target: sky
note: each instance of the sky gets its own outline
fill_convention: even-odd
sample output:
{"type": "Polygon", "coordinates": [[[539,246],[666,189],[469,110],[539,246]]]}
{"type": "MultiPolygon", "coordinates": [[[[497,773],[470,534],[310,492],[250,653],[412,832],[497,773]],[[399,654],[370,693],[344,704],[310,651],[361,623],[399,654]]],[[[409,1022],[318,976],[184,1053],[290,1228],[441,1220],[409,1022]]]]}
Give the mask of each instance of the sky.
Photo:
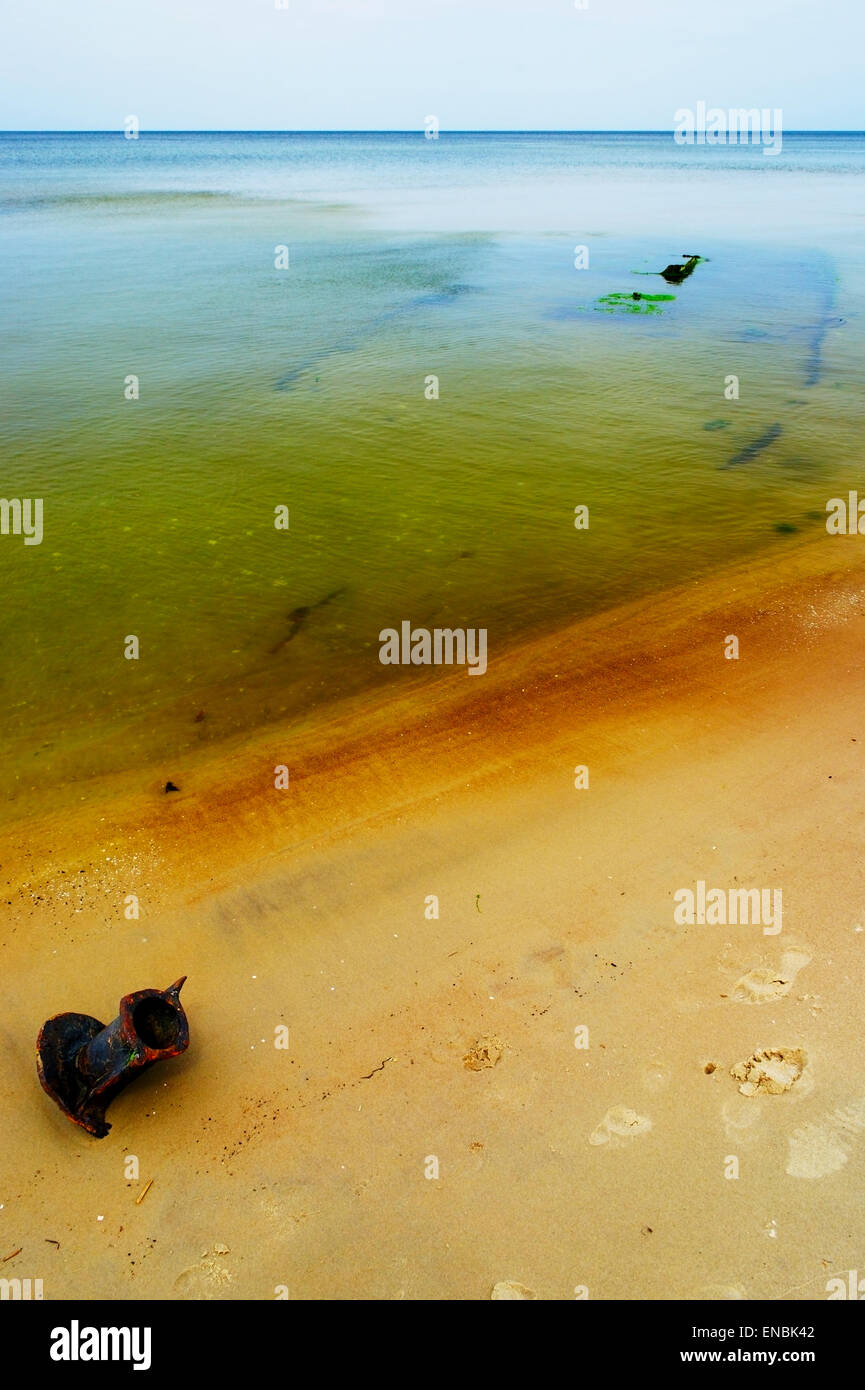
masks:
{"type": "Polygon", "coordinates": [[[118,130],[130,114],[148,129],[420,130],[430,114],[446,129],[672,129],[674,111],[704,101],[708,106],[781,108],[784,129],[864,129],[865,0],[576,0],[363,0],[17,0],[0,0],[0,129],[118,130]]]}

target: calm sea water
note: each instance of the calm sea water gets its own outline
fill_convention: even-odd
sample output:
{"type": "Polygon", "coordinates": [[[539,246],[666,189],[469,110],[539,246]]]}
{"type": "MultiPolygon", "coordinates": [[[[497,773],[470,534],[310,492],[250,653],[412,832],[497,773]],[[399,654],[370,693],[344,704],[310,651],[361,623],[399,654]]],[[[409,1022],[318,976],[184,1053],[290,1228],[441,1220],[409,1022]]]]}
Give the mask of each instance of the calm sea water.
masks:
{"type": "Polygon", "coordinates": [[[862,191],[865,136],[787,134],[777,159],[753,147],[676,147],[671,135],[355,134],[143,134],[134,142],[118,134],[0,135],[3,331],[0,496],[44,499],[44,542],[0,535],[0,741],[8,802],[36,787],[162,758],[166,768],[183,750],[277,718],[304,719],[345,693],[429,675],[379,665],[378,631],[408,618],[417,626],[486,626],[491,656],[531,633],[822,531],[827,498],[861,485],[863,320],[862,191]],[[692,252],[706,258],[686,282],[668,287],[654,272],[692,252]],[[590,530],[574,530],[575,505],[590,507],[590,530]],[[290,508],[289,532],[274,529],[276,506],[290,508]],[[127,635],[139,637],[140,660],[123,659],[127,635]],[[128,376],[139,377],[140,400],[123,397],[128,376]],[[723,396],[728,376],[739,377],[739,400],[723,396]],[[274,268],[278,245],[289,247],[289,269],[274,268]],[[428,376],[439,377],[439,400],[424,397],[428,376]],[[576,247],[588,248],[588,268],[574,268],[576,247]],[[627,301],[635,291],[674,299],[627,301]]]}

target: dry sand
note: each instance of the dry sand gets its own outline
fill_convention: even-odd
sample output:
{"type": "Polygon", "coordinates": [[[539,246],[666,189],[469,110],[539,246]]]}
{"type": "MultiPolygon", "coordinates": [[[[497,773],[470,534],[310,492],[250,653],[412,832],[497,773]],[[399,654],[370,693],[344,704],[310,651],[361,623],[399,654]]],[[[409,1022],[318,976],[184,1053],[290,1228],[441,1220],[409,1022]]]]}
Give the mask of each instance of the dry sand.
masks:
{"type": "Polygon", "coordinates": [[[538,1299],[825,1298],[828,1278],[865,1266],[860,1167],[865,1145],[865,1056],[859,1046],[865,946],[865,886],[861,870],[865,575],[855,539],[825,541],[605,615],[498,657],[481,680],[458,673],[408,691],[397,668],[392,697],[346,704],[325,724],[270,730],[205,757],[62,792],[3,835],[2,1165],[0,1170],[0,1275],[43,1279],[45,1298],[325,1298],[538,1299]],[[66,1008],[113,1019],[120,994],[187,975],[190,1051],[143,1077],[110,1108],[111,1135],[98,1141],[74,1127],[39,1089],[33,1045],[43,1019],[66,1008]],[[676,925],[673,894],[701,880],[709,887],[781,888],[784,930],[765,936],[761,926],[676,925]],[[290,766],[290,789],[274,790],[273,767],[290,766]],[[723,659],[726,634],[739,636],[740,660],[723,659]],[[123,917],[127,894],[140,897],[140,920],[123,917]],[[574,789],[575,765],[589,766],[589,790],[574,789]],[[289,1026],[289,1049],[273,1046],[279,1024],[289,1026]],[[139,1179],[124,1177],[126,1155],[138,1157],[139,1179]],[[588,1028],[588,1048],[575,1047],[576,1028],[588,1028]],[[434,893],[439,919],[424,915],[434,893]],[[167,775],[182,792],[163,795],[167,775]]]}

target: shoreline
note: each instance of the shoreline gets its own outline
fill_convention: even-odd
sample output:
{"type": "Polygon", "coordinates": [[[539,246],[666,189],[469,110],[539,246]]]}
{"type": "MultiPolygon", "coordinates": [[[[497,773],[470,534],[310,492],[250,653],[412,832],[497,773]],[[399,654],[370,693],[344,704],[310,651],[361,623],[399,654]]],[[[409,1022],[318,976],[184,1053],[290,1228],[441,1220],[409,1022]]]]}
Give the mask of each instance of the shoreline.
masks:
{"type": "MultiPolygon", "coordinates": [[[[676,700],[675,680],[686,668],[697,689],[711,690],[715,677],[710,666],[701,682],[694,652],[706,641],[713,624],[737,626],[736,632],[781,625],[793,603],[813,604],[812,585],[827,604],[822,621],[832,621],[831,608],[839,593],[856,594],[857,575],[865,563],[840,537],[830,550],[824,537],[803,541],[780,562],[775,554],[738,562],[711,576],[688,581],[516,643],[499,654],[491,645],[488,672],[467,682],[467,668],[416,681],[412,669],[396,668],[394,683],[403,679],[403,690],[366,689],[289,721],[275,721],[164,760],[53,787],[48,812],[33,798],[21,796],[22,815],[0,825],[0,841],[6,865],[33,835],[61,843],[108,823],[103,811],[111,811],[115,836],[158,834],[177,839],[211,819],[220,826],[231,804],[256,811],[274,788],[270,759],[290,766],[292,812],[287,825],[304,840],[328,829],[329,818],[307,786],[342,766],[375,765],[409,740],[429,746],[437,737],[471,752],[505,734],[519,751],[541,742],[536,730],[552,718],[556,734],[564,737],[570,721],[557,700],[560,691],[577,688],[580,714],[591,722],[607,712],[660,698],[676,700]],[[467,728],[475,722],[482,736],[469,746],[467,728]],[[184,784],[177,795],[162,791],[166,780],[184,784]],[[511,703],[521,705],[516,728],[511,703]]],[[[820,619],[816,611],[804,616],[800,632],[784,638],[803,643],[820,619]]],[[[351,822],[377,812],[365,799],[351,822]]],[[[492,763],[501,762],[501,745],[494,744],[492,763]]],[[[77,852],[67,843],[61,854],[75,859],[77,852]]]]}

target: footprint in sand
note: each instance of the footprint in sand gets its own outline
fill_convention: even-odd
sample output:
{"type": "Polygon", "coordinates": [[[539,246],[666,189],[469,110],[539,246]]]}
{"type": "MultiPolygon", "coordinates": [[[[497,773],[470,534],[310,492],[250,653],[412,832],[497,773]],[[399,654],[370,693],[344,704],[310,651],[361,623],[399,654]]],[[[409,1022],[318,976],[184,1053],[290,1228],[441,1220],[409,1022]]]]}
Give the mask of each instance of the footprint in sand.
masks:
{"type": "Polygon", "coordinates": [[[556,943],[548,947],[534,952],[523,961],[523,973],[546,987],[554,987],[562,989],[570,989],[573,984],[573,972],[570,965],[568,952],[563,944],[556,943]]]}
{"type": "Polygon", "coordinates": [[[751,1144],[757,1136],[755,1128],[761,1112],[760,1102],[737,1095],[725,1102],[721,1112],[727,1137],[741,1144],[751,1144]]]}
{"type": "Polygon", "coordinates": [[[791,950],[783,953],[780,967],[776,969],[769,967],[757,967],[749,971],[738,980],[730,996],[734,1001],[758,1004],[777,1000],[790,992],[798,974],[810,961],[810,956],[801,951],[791,950]]]}
{"type": "Polygon", "coordinates": [[[610,1109],[599,1124],[589,1136],[588,1142],[595,1146],[609,1144],[613,1147],[620,1147],[632,1138],[648,1132],[653,1127],[650,1119],[625,1106],[617,1106],[610,1109]]]}
{"type": "Polygon", "coordinates": [[[830,1113],[822,1123],[809,1123],[793,1132],[788,1141],[788,1157],[786,1171],[788,1175],[810,1179],[817,1179],[839,1171],[847,1162],[859,1135],[865,1130],[865,1097],[842,1109],[830,1113]]]}
{"type": "Polygon", "coordinates": [[[485,1037],[477,1040],[463,1058],[463,1064],[466,1069],[476,1071],[492,1068],[501,1060],[504,1050],[504,1044],[496,1037],[485,1037]]]}
{"type": "Polygon", "coordinates": [[[643,1069],[641,1076],[643,1086],[652,1093],[658,1093],[666,1089],[670,1082],[671,1076],[671,1068],[665,1063],[657,1059],[653,1059],[643,1069]]]}
{"type": "Polygon", "coordinates": [[[173,1286],[175,1295],[184,1300],[217,1300],[227,1296],[227,1288],[233,1276],[220,1258],[230,1253],[227,1245],[217,1244],[210,1250],[203,1251],[200,1263],[187,1267],[176,1279],[173,1286]]]}
{"type": "Polygon", "coordinates": [[[806,1054],[802,1048],[773,1048],[756,1052],[744,1062],[736,1064],[731,1070],[731,1076],[740,1083],[738,1089],[743,1096],[749,1097],[759,1094],[777,1095],[788,1091],[801,1079],[807,1059],[806,1054]]]}
{"type": "Polygon", "coordinates": [[[493,1301],[536,1300],[537,1296],[534,1292],[522,1284],[516,1281],[507,1280],[498,1282],[493,1288],[490,1296],[493,1301]]]}

